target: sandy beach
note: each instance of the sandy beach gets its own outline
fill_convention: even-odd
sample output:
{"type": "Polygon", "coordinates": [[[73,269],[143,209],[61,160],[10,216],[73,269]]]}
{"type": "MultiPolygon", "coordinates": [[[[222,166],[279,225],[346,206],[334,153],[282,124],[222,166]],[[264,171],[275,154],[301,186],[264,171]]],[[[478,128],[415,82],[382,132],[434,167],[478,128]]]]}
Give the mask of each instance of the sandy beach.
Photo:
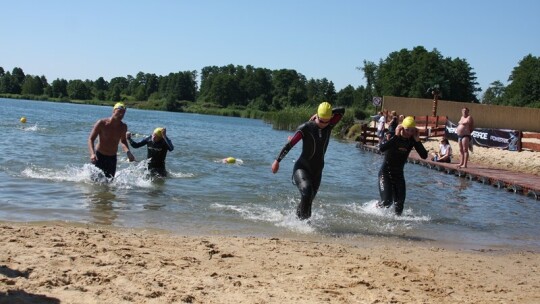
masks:
{"type": "Polygon", "coordinates": [[[78,227],[60,224],[33,224],[3,223],[0,227],[0,240],[3,246],[0,256],[0,303],[494,303],[538,303],[540,299],[540,254],[532,252],[514,252],[506,250],[461,251],[427,246],[409,241],[367,241],[357,245],[271,238],[204,237],[180,236],[148,231],[138,231],[86,226],[78,227]]]}
{"type": "MultiPolygon", "coordinates": [[[[339,239],[326,238],[319,241],[227,236],[185,236],[156,231],[119,229],[109,226],[104,227],[53,223],[18,223],[0,222],[0,303],[461,303],[540,303],[540,256],[538,252],[526,252],[503,248],[467,250],[430,244],[422,241],[371,238],[347,243],[339,239]]],[[[513,152],[475,147],[470,162],[484,162],[503,168],[537,174],[540,168],[540,153],[526,152],[513,152]]],[[[437,139],[424,143],[428,150],[435,150],[438,146],[437,139]]],[[[455,155],[459,155],[456,143],[451,142],[455,155]]]]}

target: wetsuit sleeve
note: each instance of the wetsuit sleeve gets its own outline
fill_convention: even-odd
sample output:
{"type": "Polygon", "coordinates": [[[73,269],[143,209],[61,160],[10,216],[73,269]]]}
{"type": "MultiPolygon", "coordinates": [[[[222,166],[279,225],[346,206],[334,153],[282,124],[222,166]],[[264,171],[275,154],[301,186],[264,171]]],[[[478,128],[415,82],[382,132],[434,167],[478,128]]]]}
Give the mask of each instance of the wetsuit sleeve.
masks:
{"type": "Polygon", "coordinates": [[[301,131],[299,130],[298,130],[282,149],[277,158],[275,159],[279,162],[285,157],[292,148],[293,147],[302,139],[303,135],[301,131]]]}
{"type": "Polygon", "coordinates": [[[426,159],[428,155],[428,153],[422,143],[418,141],[414,141],[414,147],[417,152],[422,159],[426,159]]]}
{"type": "Polygon", "coordinates": [[[148,137],[144,139],[140,142],[138,142],[138,143],[132,140],[132,138],[129,138],[128,140],[130,144],[133,148],[138,148],[146,145],[149,139],[151,139],[151,136],[148,137]]]}
{"type": "Polygon", "coordinates": [[[166,136],[165,135],[164,139],[169,151],[173,151],[174,149],[174,147],[171,140],[166,136]]]}
{"type": "Polygon", "coordinates": [[[395,146],[395,142],[397,141],[398,137],[399,136],[394,136],[389,140],[384,143],[379,145],[379,148],[380,152],[384,152],[390,149],[395,146]]]}
{"type": "Polygon", "coordinates": [[[332,114],[333,114],[330,124],[334,125],[338,123],[343,117],[345,112],[345,108],[342,107],[332,108],[332,114]]]}

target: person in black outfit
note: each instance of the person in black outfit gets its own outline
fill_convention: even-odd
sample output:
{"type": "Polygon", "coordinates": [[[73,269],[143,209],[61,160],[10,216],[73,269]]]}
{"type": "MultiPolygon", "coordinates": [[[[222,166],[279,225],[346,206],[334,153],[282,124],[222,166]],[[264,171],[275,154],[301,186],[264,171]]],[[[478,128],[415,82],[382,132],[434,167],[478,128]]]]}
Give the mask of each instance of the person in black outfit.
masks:
{"type": "Polygon", "coordinates": [[[126,136],[130,144],[134,148],[138,148],[146,145],[148,149],[147,152],[147,158],[149,158],[148,168],[151,174],[157,176],[166,177],[167,173],[165,167],[165,162],[166,156],[168,151],[173,151],[174,147],[171,141],[166,135],[166,128],[156,128],[152,134],[152,135],[145,138],[139,142],[135,142],[131,137],[131,133],[127,132],[126,136]]]}
{"type": "Polygon", "coordinates": [[[344,108],[332,108],[328,102],[324,102],[319,105],[317,114],[313,115],[309,121],[299,126],[296,132],[285,145],[272,165],[272,171],[274,174],[278,172],[280,162],[295,145],[302,139],[303,145],[302,152],[299,158],[295,163],[292,176],[293,182],[298,188],[301,194],[301,200],[297,210],[297,215],[299,219],[307,219],[311,217],[311,212],[312,202],[318,191],[321,181],[324,164],[324,156],[328,145],[332,130],[337,123],[341,120],[345,112],[344,108]]]}
{"type": "Polygon", "coordinates": [[[396,128],[396,135],[385,143],[380,145],[379,149],[384,155],[383,163],[380,169],[378,182],[381,201],[376,205],[381,208],[389,208],[394,202],[396,215],[401,215],[404,208],[404,203],[406,196],[406,186],[404,176],[404,166],[413,147],[422,159],[427,159],[428,153],[423,145],[419,140],[418,131],[415,126],[414,118],[410,116],[404,119],[402,124],[396,128]]]}

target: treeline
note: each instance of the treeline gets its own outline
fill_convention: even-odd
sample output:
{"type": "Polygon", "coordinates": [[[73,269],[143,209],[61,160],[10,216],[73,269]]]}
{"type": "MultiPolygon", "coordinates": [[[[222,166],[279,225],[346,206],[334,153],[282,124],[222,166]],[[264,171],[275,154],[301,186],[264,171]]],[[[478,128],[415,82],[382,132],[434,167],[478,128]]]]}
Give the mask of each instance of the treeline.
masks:
{"type": "Polygon", "coordinates": [[[508,79],[511,83],[505,87],[499,80],[492,82],[483,95],[482,103],[488,104],[512,106],[523,107],[529,107],[540,108],[540,57],[536,57],[529,54],[522,59],[512,71],[508,79]]]}
{"type": "MultiPolygon", "coordinates": [[[[437,89],[442,99],[465,102],[480,102],[476,95],[480,90],[473,70],[465,59],[444,58],[436,49],[428,52],[422,45],[409,50],[405,49],[389,54],[385,60],[381,59],[378,64],[366,61],[358,69],[366,80],[366,86],[353,87],[351,84],[337,92],[333,82],[327,79],[308,79],[300,73],[291,69],[272,70],[258,67],[233,65],[204,67],[201,71],[199,88],[198,71],[183,71],[163,76],[149,73],[139,72],[136,76],[116,77],[107,82],[102,76],[95,80],[74,80],[56,79],[49,84],[45,76],[26,75],[19,66],[9,72],[0,67],[0,95],[5,96],[13,95],[32,96],[43,99],[78,100],[85,102],[108,101],[131,101],[141,108],[149,108],[173,111],[183,111],[192,104],[201,109],[213,107],[218,108],[252,109],[258,111],[271,112],[293,107],[313,107],[325,100],[333,104],[363,110],[370,109],[372,97],[388,95],[404,97],[432,98],[433,87],[437,89]]],[[[509,78],[512,82],[505,88],[500,82],[494,82],[493,86],[487,89],[481,101],[486,103],[525,106],[539,106],[540,94],[539,58],[528,55],[516,67],[509,78]]]]}

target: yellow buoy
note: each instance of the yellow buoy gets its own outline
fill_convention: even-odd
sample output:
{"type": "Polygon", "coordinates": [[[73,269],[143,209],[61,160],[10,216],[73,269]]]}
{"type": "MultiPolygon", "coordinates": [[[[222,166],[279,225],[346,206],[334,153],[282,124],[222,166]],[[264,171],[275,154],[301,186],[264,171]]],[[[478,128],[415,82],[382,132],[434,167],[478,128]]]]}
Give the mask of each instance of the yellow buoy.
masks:
{"type": "Polygon", "coordinates": [[[25,118],[24,116],[20,118],[20,122],[22,123],[26,123],[27,120],[26,117],[25,118]]]}

